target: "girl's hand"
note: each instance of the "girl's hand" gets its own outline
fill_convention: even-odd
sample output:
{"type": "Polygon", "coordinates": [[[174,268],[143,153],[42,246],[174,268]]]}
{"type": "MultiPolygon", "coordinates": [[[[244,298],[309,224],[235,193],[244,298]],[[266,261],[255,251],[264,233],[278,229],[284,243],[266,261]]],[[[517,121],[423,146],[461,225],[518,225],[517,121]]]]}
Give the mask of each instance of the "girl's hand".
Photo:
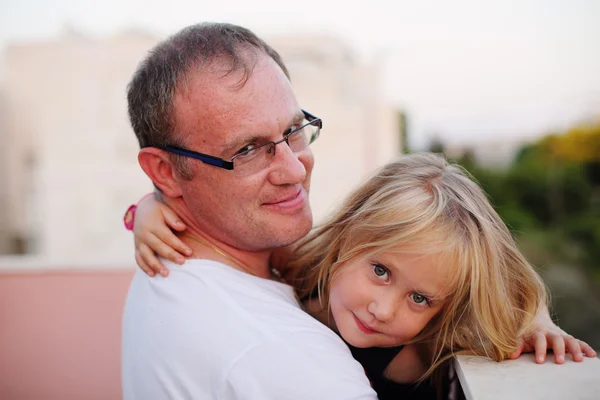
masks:
{"type": "Polygon", "coordinates": [[[547,349],[552,349],[554,353],[554,359],[556,364],[563,364],[565,361],[565,353],[570,353],[574,362],[580,362],[584,360],[584,355],[588,357],[596,357],[596,352],[586,343],[573,337],[560,328],[552,321],[547,308],[539,313],[535,320],[535,324],[533,332],[520,339],[521,343],[517,350],[508,357],[511,359],[516,359],[524,352],[535,352],[536,363],[541,364],[545,362],[547,349]]]}
{"type": "Polygon", "coordinates": [[[165,277],[168,275],[168,271],[157,257],[157,255],[181,265],[185,262],[185,256],[192,255],[192,250],[187,246],[174,234],[172,230],[180,232],[186,229],[185,225],[169,207],[152,196],[148,196],[139,203],[135,212],[134,227],[135,259],[137,264],[144,272],[153,277],[157,273],[165,277]]]}

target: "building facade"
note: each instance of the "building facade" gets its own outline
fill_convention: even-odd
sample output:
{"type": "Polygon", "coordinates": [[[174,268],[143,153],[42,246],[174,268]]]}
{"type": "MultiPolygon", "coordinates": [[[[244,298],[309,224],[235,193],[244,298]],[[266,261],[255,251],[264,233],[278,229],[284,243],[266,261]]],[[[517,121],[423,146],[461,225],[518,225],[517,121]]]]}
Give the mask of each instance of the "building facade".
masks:
{"type": "MultiPolygon", "coordinates": [[[[131,264],[133,251],[131,235],[122,228],[121,218],[126,207],[153,188],[137,162],[138,143],[129,125],[127,113],[126,86],[138,64],[159,38],[147,35],[127,33],[99,41],[71,34],[56,41],[9,46],[4,56],[5,64],[3,123],[0,133],[4,138],[0,199],[3,211],[0,243],[9,243],[0,252],[23,252],[37,255],[50,262],[85,264],[88,260],[109,265],[131,264]]],[[[380,94],[379,69],[374,65],[365,65],[355,60],[350,50],[337,40],[327,37],[270,38],[270,43],[280,52],[287,64],[301,105],[324,120],[322,136],[314,145],[316,164],[311,193],[311,200],[317,222],[321,220],[344,195],[370,171],[394,157],[400,151],[396,113],[384,104],[380,94]]]]}

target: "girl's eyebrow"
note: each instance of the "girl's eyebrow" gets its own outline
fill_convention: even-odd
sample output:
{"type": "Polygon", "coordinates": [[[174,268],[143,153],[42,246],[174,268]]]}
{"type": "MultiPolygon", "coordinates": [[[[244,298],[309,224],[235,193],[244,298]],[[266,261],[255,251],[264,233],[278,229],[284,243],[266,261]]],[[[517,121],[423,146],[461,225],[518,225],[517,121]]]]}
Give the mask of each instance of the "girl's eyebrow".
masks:
{"type": "Polygon", "coordinates": [[[435,305],[439,304],[437,303],[441,303],[448,297],[445,295],[437,295],[414,288],[413,290],[417,293],[418,293],[428,298],[435,305]]]}
{"type": "MultiPolygon", "coordinates": [[[[421,294],[425,296],[430,300],[437,303],[444,300],[448,296],[445,294],[436,294],[435,291],[423,290],[423,288],[418,288],[419,284],[412,281],[413,280],[408,280],[408,283],[413,291],[417,293],[421,294]]],[[[392,260],[380,260],[380,263],[391,270],[392,274],[399,275],[401,280],[407,280],[405,275],[402,272],[395,264],[392,260]]]]}
{"type": "Polygon", "coordinates": [[[431,291],[427,290],[422,290],[422,288],[419,288],[417,283],[416,285],[412,282],[411,281],[412,288],[414,291],[427,297],[431,300],[434,301],[442,301],[446,298],[448,297],[449,293],[448,293],[443,289],[431,291]]]}

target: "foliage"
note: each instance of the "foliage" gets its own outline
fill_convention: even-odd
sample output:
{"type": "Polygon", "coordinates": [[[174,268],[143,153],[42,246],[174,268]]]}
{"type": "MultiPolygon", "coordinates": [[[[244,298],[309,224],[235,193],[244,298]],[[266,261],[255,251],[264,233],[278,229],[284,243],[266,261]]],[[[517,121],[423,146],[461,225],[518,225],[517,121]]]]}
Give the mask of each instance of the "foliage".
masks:
{"type": "MultiPolygon", "coordinates": [[[[600,346],[600,239],[600,121],[595,124],[575,127],[564,132],[546,136],[536,142],[522,147],[517,153],[511,165],[503,170],[488,169],[477,163],[472,151],[467,151],[456,161],[471,173],[488,194],[497,211],[514,233],[520,248],[531,262],[540,269],[541,274],[552,294],[554,315],[561,327],[571,334],[587,342],[598,350],[600,346]]],[[[430,146],[438,150],[444,148],[443,144],[434,142],[430,146]]]]}
{"type": "Polygon", "coordinates": [[[523,232],[539,232],[546,237],[545,243],[548,251],[559,261],[580,263],[600,273],[600,207],[600,121],[599,123],[574,127],[563,133],[549,135],[520,149],[511,165],[505,170],[491,170],[478,165],[471,153],[467,152],[457,161],[468,170],[487,192],[500,215],[517,235],[523,232]]]}

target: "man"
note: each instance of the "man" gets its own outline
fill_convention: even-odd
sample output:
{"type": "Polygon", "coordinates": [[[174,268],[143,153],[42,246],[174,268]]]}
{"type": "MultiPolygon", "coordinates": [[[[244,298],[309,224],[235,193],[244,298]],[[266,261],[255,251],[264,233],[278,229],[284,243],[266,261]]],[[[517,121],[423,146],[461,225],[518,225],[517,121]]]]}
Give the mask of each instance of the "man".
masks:
{"type": "Polygon", "coordinates": [[[363,370],[338,336],[301,310],[291,288],[273,279],[268,262],[273,250],[296,242],[311,230],[312,218],[308,197],[313,158],[309,145],[318,136],[321,120],[299,108],[284,65],[278,54],[246,28],[225,24],[203,24],[189,27],[155,47],[136,72],[128,88],[130,120],[140,143],[139,163],[161,194],[162,200],[175,211],[187,226],[182,239],[194,252],[183,268],[172,269],[168,279],[150,278],[138,270],[130,289],[123,320],[123,390],[125,399],[376,399],[363,370]]]}

